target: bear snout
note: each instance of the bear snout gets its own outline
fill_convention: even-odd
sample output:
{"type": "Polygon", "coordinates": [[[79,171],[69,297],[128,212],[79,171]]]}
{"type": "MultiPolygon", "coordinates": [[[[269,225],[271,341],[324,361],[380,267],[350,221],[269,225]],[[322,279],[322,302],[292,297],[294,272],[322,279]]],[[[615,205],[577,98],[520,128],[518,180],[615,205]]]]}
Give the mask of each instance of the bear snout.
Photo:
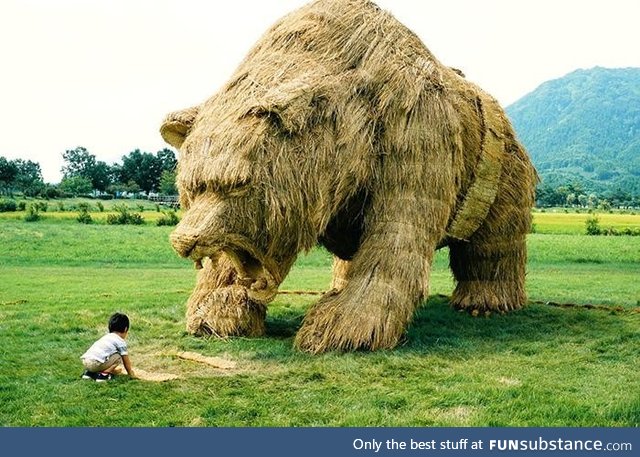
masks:
{"type": "Polygon", "coordinates": [[[187,258],[190,256],[194,248],[198,241],[198,236],[193,234],[186,233],[180,229],[176,229],[171,233],[170,238],[171,243],[174,250],[181,256],[187,258]]]}

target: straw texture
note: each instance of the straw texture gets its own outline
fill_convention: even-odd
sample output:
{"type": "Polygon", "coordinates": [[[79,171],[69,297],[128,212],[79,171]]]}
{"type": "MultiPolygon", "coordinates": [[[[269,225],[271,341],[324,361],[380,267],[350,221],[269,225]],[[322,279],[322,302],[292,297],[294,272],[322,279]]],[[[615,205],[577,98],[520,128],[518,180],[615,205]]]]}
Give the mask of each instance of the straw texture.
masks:
{"type": "Polygon", "coordinates": [[[536,173],[497,102],[455,70],[442,65],[412,32],[368,0],[318,0],[282,18],[259,40],[224,87],[200,106],[168,115],[161,129],[164,139],[180,149],[178,184],[185,216],[171,237],[176,252],[204,267],[187,305],[187,327],[190,332],[220,335],[263,334],[265,309],[299,253],[321,243],[335,255],[333,289],[309,310],[294,342],[299,349],[313,353],[334,350],[393,348],[401,339],[418,305],[427,296],[433,251],[448,244],[451,249],[451,265],[457,284],[451,304],[474,314],[509,311],[523,306],[526,253],[524,238],[529,229],[536,173]]]}

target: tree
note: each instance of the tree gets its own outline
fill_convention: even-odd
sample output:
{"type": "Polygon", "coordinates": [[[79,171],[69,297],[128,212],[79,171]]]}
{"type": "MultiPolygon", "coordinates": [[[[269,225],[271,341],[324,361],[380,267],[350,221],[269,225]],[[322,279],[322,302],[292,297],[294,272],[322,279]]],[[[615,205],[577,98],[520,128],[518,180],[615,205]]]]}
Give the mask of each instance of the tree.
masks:
{"type": "Polygon", "coordinates": [[[108,187],[111,183],[111,167],[106,163],[102,161],[97,161],[91,172],[90,178],[93,188],[93,189],[104,192],[108,187]]]}
{"type": "Polygon", "coordinates": [[[607,200],[600,200],[598,207],[602,210],[607,211],[611,209],[611,205],[609,201],[607,200]]]}
{"type": "Polygon", "coordinates": [[[178,192],[176,186],[176,171],[174,170],[172,171],[166,170],[162,172],[159,185],[159,193],[166,195],[176,195],[178,192]]]}
{"type": "Polygon", "coordinates": [[[64,192],[72,195],[75,197],[79,195],[84,195],[89,194],[92,190],[92,185],[90,180],[84,177],[80,176],[73,176],[64,178],[63,178],[60,184],[60,189],[64,192]]]}
{"type": "Polygon", "coordinates": [[[555,188],[547,184],[541,184],[536,191],[536,200],[539,206],[562,206],[567,204],[567,199],[569,196],[569,191],[567,186],[559,186],[555,188]]]}
{"type": "Polygon", "coordinates": [[[15,163],[6,159],[5,157],[0,157],[0,194],[7,193],[5,194],[10,194],[15,180],[18,172],[18,169],[15,163]]]}
{"type": "Polygon", "coordinates": [[[146,152],[141,152],[138,148],[128,155],[123,157],[120,182],[128,183],[132,181],[138,185],[142,191],[150,192],[158,188],[163,163],[158,157],[146,152]]]}
{"type": "Polygon", "coordinates": [[[555,200],[554,205],[563,206],[567,205],[568,199],[571,192],[570,191],[569,187],[564,185],[562,186],[558,186],[555,190],[556,198],[556,202],[555,200]]]}
{"type": "Polygon", "coordinates": [[[113,163],[109,168],[109,179],[111,184],[107,187],[109,188],[116,186],[116,188],[119,184],[123,184],[122,177],[122,165],[117,163],[113,163]]]}
{"type": "Polygon", "coordinates": [[[567,195],[566,200],[566,204],[567,206],[571,206],[575,204],[577,200],[577,198],[575,194],[573,193],[571,193],[567,195]]]}
{"type": "Polygon", "coordinates": [[[14,182],[14,187],[28,196],[36,196],[45,188],[41,170],[39,163],[28,160],[16,159],[14,163],[17,169],[17,173],[14,182]]]}
{"type": "Polygon", "coordinates": [[[62,154],[66,165],[61,168],[64,178],[81,177],[88,179],[91,183],[93,189],[100,191],[105,191],[112,182],[111,171],[111,167],[102,161],[97,161],[95,156],[89,152],[85,147],[78,147],[72,150],[67,150],[62,154]]]}
{"type": "Polygon", "coordinates": [[[156,153],[156,158],[160,161],[162,170],[165,171],[174,171],[177,165],[177,160],[174,153],[171,149],[165,148],[156,153]]]}
{"type": "Polygon", "coordinates": [[[41,196],[47,199],[56,198],[58,198],[62,195],[58,186],[53,184],[45,183],[44,187],[40,193],[40,197],[41,196]]]}
{"type": "Polygon", "coordinates": [[[62,154],[65,164],[61,170],[64,178],[69,178],[79,176],[90,179],[91,173],[96,164],[96,159],[94,155],[90,154],[86,148],[82,147],[77,147],[72,150],[67,150],[62,154]]]}
{"type": "Polygon", "coordinates": [[[618,187],[614,191],[610,191],[606,193],[606,197],[611,203],[613,207],[617,207],[630,205],[633,199],[630,193],[625,191],[618,187]]]}
{"type": "Polygon", "coordinates": [[[131,180],[126,184],[120,181],[115,182],[108,187],[107,191],[117,197],[119,193],[120,194],[125,192],[131,194],[138,194],[141,190],[139,186],[135,181],[131,180]]]}
{"type": "Polygon", "coordinates": [[[127,192],[131,194],[135,194],[140,193],[141,189],[139,185],[138,185],[135,181],[131,180],[125,184],[124,189],[127,192]]]}
{"type": "Polygon", "coordinates": [[[583,194],[581,194],[577,196],[578,203],[580,206],[581,207],[587,207],[588,199],[587,195],[583,194]]]}

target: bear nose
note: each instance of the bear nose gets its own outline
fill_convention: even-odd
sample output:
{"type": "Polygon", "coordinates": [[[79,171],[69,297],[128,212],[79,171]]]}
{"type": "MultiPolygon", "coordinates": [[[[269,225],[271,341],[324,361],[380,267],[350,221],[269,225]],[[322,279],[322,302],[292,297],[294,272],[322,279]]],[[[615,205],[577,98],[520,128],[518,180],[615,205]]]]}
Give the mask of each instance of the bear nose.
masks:
{"type": "Polygon", "coordinates": [[[196,235],[190,234],[185,233],[179,230],[176,230],[170,234],[170,240],[174,250],[181,256],[186,258],[189,257],[196,244],[197,244],[198,238],[196,235]]]}

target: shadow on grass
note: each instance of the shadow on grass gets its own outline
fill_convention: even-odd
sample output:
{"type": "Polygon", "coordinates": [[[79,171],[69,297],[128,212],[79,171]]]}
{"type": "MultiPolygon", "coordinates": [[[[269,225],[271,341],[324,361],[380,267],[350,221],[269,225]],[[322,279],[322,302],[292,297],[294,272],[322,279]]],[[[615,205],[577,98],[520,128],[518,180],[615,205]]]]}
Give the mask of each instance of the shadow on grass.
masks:
{"type": "Polygon", "coordinates": [[[592,346],[605,342],[616,343],[611,339],[628,338],[629,344],[633,345],[633,340],[640,342],[637,325],[630,324],[634,321],[639,321],[638,316],[622,313],[616,313],[598,309],[574,308],[560,308],[539,304],[531,304],[521,310],[503,315],[493,315],[489,317],[473,317],[466,313],[459,312],[450,308],[447,297],[438,296],[430,298],[418,311],[408,331],[402,350],[426,353],[445,353],[456,352],[464,356],[474,356],[509,351],[531,355],[536,353],[544,346],[559,346],[564,343],[581,344],[592,346]]]}
{"type": "MultiPolygon", "coordinates": [[[[636,322],[640,322],[640,315],[609,312],[605,310],[578,308],[560,308],[537,304],[531,304],[522,310],[503,315],[493,315],[489,317],[475,317],[453,310],[444,296],[432,296],[416,313],[402,343],[393,351],[429,354],[446,354],[464,358],[511,352],[532,356],[545,346],[558,346],[565,343],[582,344],[597,348],[604,355],[609,344],[614,345],[622,338],[628,341],[627,348],[640,344],[640,338],[636,322]]],[[[285,309],[267,317],[267,338],[292,339],[302,323],[304,316],[299,309],[285,309]]]]}
{"type": "Polygon", "coordinates": [[[296,310],[287,309],[279,313],[275,317],[267,313],[266,326],[266,331],[267,337],[284,338],[293,338],[300,327],[305,316],[296,310]]]}

